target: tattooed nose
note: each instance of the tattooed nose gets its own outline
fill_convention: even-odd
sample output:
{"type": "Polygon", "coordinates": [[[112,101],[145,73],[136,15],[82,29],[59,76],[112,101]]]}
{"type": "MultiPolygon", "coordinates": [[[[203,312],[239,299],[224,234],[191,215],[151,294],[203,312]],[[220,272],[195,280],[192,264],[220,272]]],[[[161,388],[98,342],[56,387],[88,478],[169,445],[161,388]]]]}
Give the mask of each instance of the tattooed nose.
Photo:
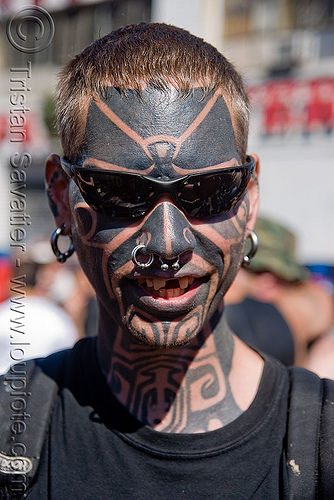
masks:
{"type": "Polygon", "coordinates": [[[179,209],[169,202],[163,202],[156,206],[146,221],[142,229],[148,240],[147,247],[148,251],[165,258],[170,259],[185,252],[194,250],[195,244],[195,239],[187,220],[179,209]]]}

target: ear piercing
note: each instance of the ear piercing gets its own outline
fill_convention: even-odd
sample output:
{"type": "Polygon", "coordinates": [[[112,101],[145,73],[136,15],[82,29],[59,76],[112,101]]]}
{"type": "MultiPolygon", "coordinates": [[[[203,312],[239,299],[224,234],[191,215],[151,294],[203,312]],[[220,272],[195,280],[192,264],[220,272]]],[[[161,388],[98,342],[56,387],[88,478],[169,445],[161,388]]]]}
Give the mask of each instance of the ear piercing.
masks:
{"type": "Polygon", "coordinates": [[[51,244],[52,250],[55,255],[57,258],[58,262],[63,263],[65,263],[68,258],[73,254],[75,250],[73,245],[72,238],[71,234],[68,235],[70,242],[68,249],[64,252],[61,252],[58,247],[58,240],[60,235],[63,235],[64,229],[65,231],[65,226],[63,225],[59,227],[52,233],[51,238],[51,244]]]}
{"type": "Polygon", "coordinates": [[[248,230],[247,238],[250,239],[251,245],[251,247],[249,251],[243,258],[242,265],[243,267],[247,267],[250,263],[252,258],[253,258],[257,251],[259,242],[258,237],[255,231],[251,230],[248,230]]]}

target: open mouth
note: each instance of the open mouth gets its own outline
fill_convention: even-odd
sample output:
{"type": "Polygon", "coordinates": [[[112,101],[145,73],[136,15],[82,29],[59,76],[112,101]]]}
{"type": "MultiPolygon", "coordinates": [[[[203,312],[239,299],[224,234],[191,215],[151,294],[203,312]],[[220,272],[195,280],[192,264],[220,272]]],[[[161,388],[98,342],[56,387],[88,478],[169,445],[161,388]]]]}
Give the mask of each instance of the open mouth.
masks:
{"type": "Polygon", "coordinates": [[[168,280],[157,278],[152,279],[148,278],[139,278],[138,282],[147,292],[156,297],[169,299],[170,298],[179,297],[187,292],[193,283],[195,278],[191,276],[186,276],[185,277],[170,279],[168,280]]]}

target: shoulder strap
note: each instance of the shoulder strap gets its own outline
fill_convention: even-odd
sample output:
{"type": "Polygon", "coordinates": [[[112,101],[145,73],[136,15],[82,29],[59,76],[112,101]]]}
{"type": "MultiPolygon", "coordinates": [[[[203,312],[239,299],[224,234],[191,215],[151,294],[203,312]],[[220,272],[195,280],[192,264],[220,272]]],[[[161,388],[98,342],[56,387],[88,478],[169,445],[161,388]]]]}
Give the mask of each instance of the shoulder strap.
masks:
{"type": "Polygon", "coordinates": [[[319,488],[321,500],[333,500],[334,496],[334,380],[322,379],[323,389],[323,403],[321,415],[321,422],[319,440],[319,446],[320,450],[319,455],[319,488]]]}
{"type": "Polygon", "coordinates": [[[287,457],[288,473],[290,492],[290,500],[314,500],[318,498],[318,476],[319,442],[320,420],[322,408],[323,392],[323,384],[321,379],[313,373],[299,367],[290,367],[290,401],[287,440],[287,457]]]}
{"type": "Polygon", "coordinates": [[[24,497],[25,492],[32,481],[38,468],[41,452],[50,421],[54,402],[57,392],[57,385],[55,381],[44,373],[34,360],[20,362],[12,366],[6,375],[0,376],[0,500],[18,500],[24,497]]]}

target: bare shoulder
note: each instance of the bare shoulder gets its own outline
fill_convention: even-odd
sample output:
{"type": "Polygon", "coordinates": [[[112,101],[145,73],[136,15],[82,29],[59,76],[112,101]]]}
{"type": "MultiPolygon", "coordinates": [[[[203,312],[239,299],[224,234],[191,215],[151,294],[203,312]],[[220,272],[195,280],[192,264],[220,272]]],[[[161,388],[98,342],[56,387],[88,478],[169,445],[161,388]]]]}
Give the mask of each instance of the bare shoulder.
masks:
{"type": "Polygon", "coordinates": [[[317,373],[320,377],[334,379],[334,328],[327,334],[322,336],[314,342],[311,348],[310,348],[306,363],[306,368],[317,373]]]}
{"type": "Polygon", "coordinates": [[[264,362],[263,358],[256,352],[250,348],[236,336],[234,337],[235,347],[231,373],[229,378],[232,392],[239,407],[244,411],[246,411],[253,401],[258,390],[263,372],[264,362]]]}

